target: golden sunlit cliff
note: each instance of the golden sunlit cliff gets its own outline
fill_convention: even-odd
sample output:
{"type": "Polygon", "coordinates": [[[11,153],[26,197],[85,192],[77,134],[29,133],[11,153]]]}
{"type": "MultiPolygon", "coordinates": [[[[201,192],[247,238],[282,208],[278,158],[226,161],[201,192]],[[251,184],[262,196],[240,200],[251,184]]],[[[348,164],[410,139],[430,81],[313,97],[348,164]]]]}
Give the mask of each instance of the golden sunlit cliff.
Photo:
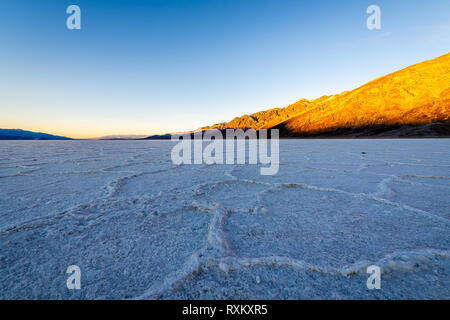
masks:
{"type": "Polygon", "coordinates": [[[215,128],[220,129],[233,128],[250,129],[262,129],[279,128],[281,137],[311,136],[325,134],[347,134],[356,136],[375,135],[388,131],[396,132],[400,137],[404,131],[406,135],[434,135],[448,135],[450,118],[450,53],[443,56],[411,66],[372,81],[354,90],[331,96],[326,96],[313,100],[303,99],[284,108],[276,108],[236,118],[227,123],[221,123],[208,127],[200,128],[204,130],[215,128]],[[422,133],[417,130],[419,126],[426,132],[422,133]]]}

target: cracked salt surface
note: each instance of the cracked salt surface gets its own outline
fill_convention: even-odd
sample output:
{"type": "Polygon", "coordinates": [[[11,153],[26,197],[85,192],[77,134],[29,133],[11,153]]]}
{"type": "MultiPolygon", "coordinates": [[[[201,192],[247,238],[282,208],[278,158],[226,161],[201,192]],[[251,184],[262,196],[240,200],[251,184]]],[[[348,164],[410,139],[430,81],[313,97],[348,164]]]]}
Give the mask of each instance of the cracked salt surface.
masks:
{"type": "Polygon", "coordinates": [[[0,147],[0,299],[354,299],[450,299],[450,140],[433,140],[302,140],[280,141],[280,169],[276,176],[261,176],[256,165],[210,165],[174,166],[170,159],[171,141],[2,141],[0,147]],[[72,264],[78,265],[82,271],[81,290],[67,290],[65,269],[72,264]],[[379,265],[382,271],[381,290],[367,290],[366,266],[379,265]]]}

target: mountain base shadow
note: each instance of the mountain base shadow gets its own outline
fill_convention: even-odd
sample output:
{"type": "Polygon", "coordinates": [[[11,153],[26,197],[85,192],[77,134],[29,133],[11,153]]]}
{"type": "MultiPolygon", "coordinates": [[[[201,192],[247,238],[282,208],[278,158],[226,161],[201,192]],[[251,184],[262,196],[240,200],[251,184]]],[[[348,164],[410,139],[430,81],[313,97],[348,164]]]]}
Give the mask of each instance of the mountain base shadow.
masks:
{"type": "Polygon", "coordinates": [[[406,125],[399,124],[387,125],[364,126],[358,127],[343,127],[335,130],[313,133],[297,133],[290,130],[283,124],[278,125],[272,128],[280,130],[280,138],[377,138],[441,138],[450,137],[450,122],[437,122],[428,124],[406,125]]]}

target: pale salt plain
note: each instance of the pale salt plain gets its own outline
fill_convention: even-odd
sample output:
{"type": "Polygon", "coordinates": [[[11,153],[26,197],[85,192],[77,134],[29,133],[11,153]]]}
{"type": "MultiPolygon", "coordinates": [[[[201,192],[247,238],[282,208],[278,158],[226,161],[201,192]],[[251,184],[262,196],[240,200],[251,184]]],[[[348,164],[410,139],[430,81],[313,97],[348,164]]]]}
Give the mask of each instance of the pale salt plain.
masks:
{"type": "Polygon", "coordinates": [[[450,299],[450,139],[431,140],[280,140],[280,170],[275,176],[260,176],[258,165],[173,165],[169,155],[174,142],[164,141],[0,141],[0,299],[39,299],[450,299]],[[366,285],[368,265],[378,265],[382,269],[380,290],[369,290],[366,285]],[[81,290],[69,290],[66,286],[68,265],[78,265],[81,270],[81,290]]]}

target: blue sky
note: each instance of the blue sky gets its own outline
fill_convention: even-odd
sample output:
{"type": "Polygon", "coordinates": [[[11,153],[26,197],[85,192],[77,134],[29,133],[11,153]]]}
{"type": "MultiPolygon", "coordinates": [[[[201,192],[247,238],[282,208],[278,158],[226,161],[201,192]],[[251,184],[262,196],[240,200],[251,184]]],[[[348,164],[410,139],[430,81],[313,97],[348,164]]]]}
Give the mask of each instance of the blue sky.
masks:
{"type": "Polygon", "coordinates": [[[208,124],[230,120],[237,116],[275,107],[283,107],[302,98],[315,98],[352,89],[378,77],[413,64],[445,54],[450,49],[450,0],[413,1],[392,0],[386,1],[300,1],[266,0],[249,1],[162,1],[10,0],[1,0],[0,8],[0,128],[15,128],[81,137],[94,137],[112,134],[149,134],[192,129],[208,124]],[[82,30],[66,29],[66,7],[76,3],[81,9],[82,30]],[[382,30],[366,29],[366,8],[372,4],[380,5],[382,30]]]}

